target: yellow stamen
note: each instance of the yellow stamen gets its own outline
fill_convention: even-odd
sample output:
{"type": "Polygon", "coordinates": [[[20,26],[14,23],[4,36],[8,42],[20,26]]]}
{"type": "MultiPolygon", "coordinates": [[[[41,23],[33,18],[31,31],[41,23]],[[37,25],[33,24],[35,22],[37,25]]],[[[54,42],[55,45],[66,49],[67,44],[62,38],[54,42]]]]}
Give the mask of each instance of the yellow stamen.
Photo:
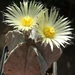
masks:
{"type": "Polygon", "coordinates": [[[55,29],[52,27],[46,27],[45,29],[44,27],[43,33],[44,31],[44,35],[48,38],[52,38],[51,39],[53,38],[55,33],[55,29]]]}
{"type": "Polygon", "coordinates": [[[22,26],[29,27],[33,24],[33,19],[31,17],[27,16],[25,17],[21,20],[22,26]]]}

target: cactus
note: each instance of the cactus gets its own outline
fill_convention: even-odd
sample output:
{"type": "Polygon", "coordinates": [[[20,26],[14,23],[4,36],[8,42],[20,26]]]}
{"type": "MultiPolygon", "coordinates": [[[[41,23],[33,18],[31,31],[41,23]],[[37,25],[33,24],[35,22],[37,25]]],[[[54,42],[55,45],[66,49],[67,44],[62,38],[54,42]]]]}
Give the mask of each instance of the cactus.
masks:
{"type": "Polygon", "coordinates": [[[26,42],[22,42],[25,41],[23,35],[20,31],[16,30],[12,30],[14,31],[10,31],[6,34],[5,39],[7,45],[9,50],[8,58],[5,60],[4,65],[4,74],[7,75],[28,75],[28,74],[32,75],[36,74],[37,75],[45,75],[47,70],[50,68],[53,62],[58,60],[61,55],[62,51],[56,47],[54,47],[53,53],[51,50],[49,45],[45,47],[44,46],[43,44],[42,46],[40,42],[32,44],[26,42]],[[15,38],[13,37],[14,35],[15,37],[15,38]],[[21,38],[20,36],[21,34],[21,38]]]}

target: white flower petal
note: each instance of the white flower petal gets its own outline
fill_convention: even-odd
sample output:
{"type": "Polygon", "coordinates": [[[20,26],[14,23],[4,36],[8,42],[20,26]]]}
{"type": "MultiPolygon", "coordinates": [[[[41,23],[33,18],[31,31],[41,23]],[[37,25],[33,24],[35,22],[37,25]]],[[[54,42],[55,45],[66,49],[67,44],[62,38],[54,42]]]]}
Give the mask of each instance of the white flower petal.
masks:
{"type": "Polygon", "coordinates": [[[14,2],[12,6],[7,7],[6,11],[7,9],[7,12],[4,12],[5,20],[2,22],[5,22],[9,24],[9,26],[12,26],[13,24],[14,28],[16,28],[20,30],[26,30],[27,31],[35,27],[37,23],[37,15],[42,12],[40,11],[43,9],[43,5],[42,4],[38,4],[34,2],[36,1],[32,1],[28,2],[24,1],[22,2],[24,3],[20,2],[20,6],[17,6],[14,2]],[[26,19],[27,17],[27,21],[26,19]],[[28,20],[29,20],[29,21],[28,22],[28,20]]]}
{"type": "Polygon", "coordinates": [[[49,39],[49,43],[52,51],[53,51],[53,44],[52,40],[49,39]]]}
{"type": "Polygon", "coordinates": [[[42,18],[41,19],[38,23],[39,24],[37,28],[35,29],[39,32],[38,33],[42,39],[42,43],[47,44],[49,44],[51,46],[51,50],[53,51],[53,47],[54,43],[58,48],[61,48],[62,45],[65,49],[66,44],[70,44],[69,40],[70,42],[73,37],[71,36],[72,34],[71,30],[73,30],[73,29],[69,27],[72,27],[68,24],[70,24],[70,20],[69,22],[68,18],[64,18],[64,16],[60,17],[58,16],[58,12],[60,12],[55,9],[51,8],[50,15],[49,17],[48,12],[47,10],[46,13],[44,13],[42,18]]]}

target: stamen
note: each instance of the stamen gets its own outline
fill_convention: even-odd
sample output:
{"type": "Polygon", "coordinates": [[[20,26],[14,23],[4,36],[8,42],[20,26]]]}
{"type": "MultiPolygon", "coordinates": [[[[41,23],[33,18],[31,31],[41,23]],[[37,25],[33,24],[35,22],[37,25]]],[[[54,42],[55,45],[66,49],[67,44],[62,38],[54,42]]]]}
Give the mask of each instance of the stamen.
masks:
{"type": "Polygon", "coordinates": [[[44,35],[48,38],[52,38],[51,39],[53,38],[55,33],[55,29],[52,27],[46,27],[45,29],[44,27],[43,33],[44,31],[44,35]]]}
{"type": "Polygon", "coordinates": [[[22,26],[29,27],[33,24],[33,19],[31,17],[27,16],[25,17],[21,20],[22,26]]]}

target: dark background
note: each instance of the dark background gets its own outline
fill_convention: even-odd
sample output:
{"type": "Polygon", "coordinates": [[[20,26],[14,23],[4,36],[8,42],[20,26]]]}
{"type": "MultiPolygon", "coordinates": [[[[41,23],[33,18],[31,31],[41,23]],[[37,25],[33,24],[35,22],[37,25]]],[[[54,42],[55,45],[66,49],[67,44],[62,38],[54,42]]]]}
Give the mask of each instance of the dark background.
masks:
{"type": "MultiPolygon", "coordinates": [[[[72,44],[68,46],[64,49],[63,48],[63,52],[61,56],[58,61],[58,69],[57,73],[59,73],[56,75],[75,75],[75,49],[74,51],[75,47],[75,43],[74,45],[75,40],[73,40],[73,44],[72,44]]],[[[64,15],[64,17],[68,17],[69,19],[72,23],[71,22],[71,27],[73,27],[74,28],[73,33],[74,35],[75,31],[75,0],[35,0],[38,2],[42,3],[49,9],[52,7],[50,6],[54,6],[60,10],[59,14],[60,12],[60,15],[64,15]]],[[[2,22],[3,21],[2,10],[3,12],[6,8],[6,6],[11,5],[13,1],[17,4],[19,4],[19,1],[23,1],[21,0],[0,0],[0,59],[1,57],[3,48],[5,45],[5,35],[8,31],[14,29],[11,27],[9,27],[2,22]]]]}

